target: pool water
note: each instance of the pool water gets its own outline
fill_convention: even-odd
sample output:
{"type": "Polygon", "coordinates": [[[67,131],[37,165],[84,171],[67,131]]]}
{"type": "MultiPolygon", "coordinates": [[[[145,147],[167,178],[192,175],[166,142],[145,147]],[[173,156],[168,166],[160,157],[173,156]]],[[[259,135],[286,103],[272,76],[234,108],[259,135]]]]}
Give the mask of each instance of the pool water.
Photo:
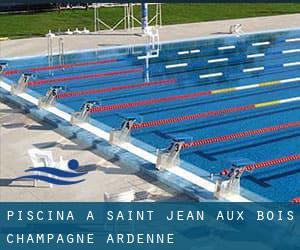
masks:
{"type": "MultiPolygon", "coordinates": [[[[92,118],[112,128],[119,128],[126,116],[134,114],[142,118],[142,122],[145,126],[136,127],[132,132],[133,137],[155,148],[160,149],[168,147],[173,138],[184,135],[195,140],[204,139],[296,122],[300,121],[300,29],[289,30],[232,36],[232,35],[164,43],[160,45],[159,56],[148,59],[143,58],[149,51],[149,46],[142,45],[101,50],[69,53],[64,56],[64,66],[59,66],[59,55],[54,56],[51,66],[46,56],[7,59],[8,65],[3,76],[16,82],[23,72],[33,72],[29,88],[43,97],[51,86],[65,86],[65,91],[57,98],[57,103],[64,105],[70,113],[77,111],[87,101],[98,101],[99,106],[93,109],[92,118]],[[211,112],[251,105],[250,109],[212,114],[211,112]],[[192,119],[171,119],[196,114],[204,114],[192,119]],[[147,122],[158,122],[154,125],[146,126],[147,122]],[[169,119],[165,124],[161,119],[169,119]]],[[[219,172],[238,159],[247,159],[252,162],[260,162],[300,153],[300,130],[298,125],[287,128],[238,138],[185,149],[181,151],[181,160],[209,172],[219,172]]],[[[270,200],[287,201],[300,195],[300,161],[293,161],[244,173],[241,180],[242,187],[270,200]]]]}

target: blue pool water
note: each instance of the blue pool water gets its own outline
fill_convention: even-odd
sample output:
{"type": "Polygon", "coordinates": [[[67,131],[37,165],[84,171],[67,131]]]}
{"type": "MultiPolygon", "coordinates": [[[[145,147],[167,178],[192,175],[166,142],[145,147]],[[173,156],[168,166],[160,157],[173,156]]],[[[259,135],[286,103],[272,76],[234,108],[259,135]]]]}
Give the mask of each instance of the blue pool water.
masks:
{"type": "MultiPolygon", "coordinates": [[[[155,99],[243,86],[281,80],[299,78],[298,80],[285,83],[202,96],[191,98],[179,98],[175,100],[116,109],[91,114],[92,118],[112,128],[119,128],[125,115],[132,113],[140,115],[144,122],[236,107],[291,98],[300,96],[300,29],[290,30],[234,36],[223,36],[204,39],[166,43],[161,45],[159,57],[150,59],[148,68],[145,60],[137,58],[146,54],[147,46],[116,48],[105,50],[73,53],[65,55],[65,65],[83,63],[82,65],[50,70],[35,70],[48,65],[48,57],[37,57],[8,59],[7,71],[18,69],[16,73],[4,76],[16,82],[22,72],[33,71],[34,75],[31,82],[46,81],[42,84],[33,85],[28,87],[42,96],[52,86],[65,86],[69,92],[134,85],[149,81],[174,80],[170,83],[110,90],[104,92],[58,99],[57,102],[66,106],[70,112],[78,111],[84,102],[96,99],[104,106],[155,99]],[[88,64],[88,63],[103,60],[113,60],[102,64],[88,64]],[[92,75],[108,72],[115,72],[98,78],[92,75]],[[218,74],[209,78],[208,74],[218,74]],[[46,82],[55,78],[56,82],[46,82]],[[81,76],[92,76],[87,78],[81,76]]],[[[196,140],[300,121],[300,100],[287,103],[252,109],[245,111],[207,117],[134,130],[132,136],[158,149],[167,147],[173,137],[179,134],[189,136],[196,140]]],[[[255,162],[260,162],[300,153],[300,127],[295,127],[278,131],[185,149],[181,153],[181,159],[209,172],[217,172],[229,167],[231,161],[241,158],[245,158],[255,162]]],[[[241,182],[243,187],[265,198],[278,201],[287,201],[300,195],[300,161],[294,161],[244,174],[241,182]]],[[[53,64],[58,66],[59,58],[55,55],[53,64]]]]}

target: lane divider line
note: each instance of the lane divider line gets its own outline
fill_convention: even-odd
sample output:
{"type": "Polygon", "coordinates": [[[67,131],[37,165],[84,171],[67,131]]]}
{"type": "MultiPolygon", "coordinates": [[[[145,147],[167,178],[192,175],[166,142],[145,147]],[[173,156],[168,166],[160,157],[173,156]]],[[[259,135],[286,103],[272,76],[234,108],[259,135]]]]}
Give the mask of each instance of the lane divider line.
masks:
{"type": "Polygon", "coordinates": [[[7,70],[2,73],[5,75],[11,75],[24,72],[36,72],[50,70],[62,69],[78,67],[94,65],[98,65],[103,64],[113,63],[119,61],[116,59],[106,59],[108,60],[90,61],[77,63],[73,63],[61,65],[47,66],[35,67],[31,68],[19,69],[15,69],[7,70]]]}
{"type": "Polygon", "coordinates": [[[200,80],[201,79],[206,78],[216,77],[223,76],[223,73],[221,72],[217,72],[219,73],[215,73],[207,74],[199,75],[200,80]]]}
{"type": "Polygon", "coordinates": [[[296,62],[286,63],[282,65],[285,67],[297,66],[300,65],[300,61],[296,62]]]}
{"type": "Polygon", "coordinates": [[[277,165],[285,163],[292,161],[300,160],[300,154],[294,154],[296,155],[291,155],[280,158],[270,160],[262,162],[256,163],[242,167],[243,170],[246,171],[252,171],[256,169],[265,168],[270,166],[277,165]]]}
{"type": "Polygon", "coordinates": [[[261,83],[235,87],[219,89],[206,91],[197,92],[188,94],[180,95],[151,99],[132,102],[124,103],[120,103],[103,106],[96,107],[92,108],[91,112],[95,113],[99,112],[103,112],[110,111],[117,109],[132,108],[140,106],[156,104],[157,103],[173,101],[183,99],[181,100],[192,98],[211,95],[216,94],[226,93],[230,92],[243,90],[262,87],[270,86],[278,84],[281,84],[293,82],[300,81],[300,77],[298,78],[293,78],[281,80],[266,82],[261,83]]]}
{"type": "Polygon", "coordinates": [[[263,53],[259,53],[255,54],[251,54],[247,55],[247,58],[254,58],[263,57],[266,55],[263,53]]]}
{"type": "Polygon", "coordinates": [[[94,94],[110,92],[122,90],[129,89],[144,87],[152,86],[157,85],[167,84],[176,83],[177,80],[175,79],[166,79],[168,80],[163,80],[146,82],[119,86],[110,87],[93,89],[82,90],[80,91],[67,92],[59,94],[58,94],[57,98],[61,98],[76,97],[86,95],[90,95],[94,94]]]}
{"type": "Polygon", "coordinates": [[[249,68],[243,69],[243,72],[246,73],[251,72],[260,71],[264,70],[264,67],[256,67],[254,68],[249,68]]]}
{"type": "Polygon", "coordinates": [[[180,116],[169,118],[157,120],[155,120],[139,123],[133,124],[132,129],[140,129],[144,128],[164,125],[191,120],[214,116],[218,116],[220,115],[238,112],[250,110],[257,108],[260,108],[270,106],[277,105],[285,103],[289,103],[293,102],[300,101],[300,96],[298,97],[291,98],[279,100],[260,103],[241,106],[235,107],[219,110],[210,111],[202,113],[197,113],[188,115],[180,116]]]}
{"type": "Polygon", "coordinates": [[[185,55],[191,53],[188,51],[180,51],[176,54],[181,55],[185,55]]]}
{"type": "Polygon", "coordinates": [[[228,46],[218,47],[218,50],[225,50],[234,49],[237,47],[233,45],[230,46],[228,46]]]}
{"type": "Polygon", "coordinates": [[[255,46],[253,47],[257,46],[261,46],[270,45],[271,42],[269,41],[264,41],[266,42],[262,42],[252,43],[252,46],[255,46]]]}
{"type": "Polygon", "coordinates": [[[182,67],[187,67],[188,65],[188,63],[181,63],[179,64],[174,64],[166,65],[165,68],[168,69],[182,67]]]}
{"type": "Polygon", "coordinates": [[[294,49],[290,50],[283,50],[282,53],[283,54],[295,53],[299,53],[300,51],[300,49],[294,49]]]}
{"type": "Polygon", "coordinates": [[[134,69],[122,70],[107,72],[99,73],[97,74],[81,75],[66,77],[56,78],[52,79],[48,79],[42,80],[32,81],[28,83],[29,86],[33,86],[46,84],[53,83],[69,81],[86,79],[97,78],[110,76],[126,74],[143,72],[143,69],[141,68],[136,68],[134,69]]]}
{"type": "Polygon", "coordinates": [[[293,38],[291,39],[287,39],[284,41],[288,43],[289,42],[296,42],[300,41],[300,38],[293,38]]]}
{"type": "Polygon", "coordinates": [[[152,54],[148,55],[138,56],[137,59],[139,60],[146,59],[157,58],[160,56],[157,54],[152,54]]]}
{"type": "Polygon", "coordinates": [[[300,203],[300,197],[296,197],[298,198],[293,198],[291,201],[291,202],[296,203],[300,203]]]}
{"type": "Polygon", "coordinates": [[[202,51],[199,49],[193,49],[195,50],[190,50],[191,55],[192,54],[199,53],[202,51]]]}
{"type": "Polygon", "coordinates": [[[274,132],[291,128],[298,127],[300,126],[300,121],[295,121],[297,122],[294,122],[267,127],[262,128],[258,129],[241,132],[226,135],[213,137],[204,139],[197,140],[185,143],[181,147],[185,149],[192,147],[196,147],[205,145],[210,144],[218,143],[220,142],[238,139],[240,138],[252,136],[267,133],[274,132]]]}
{"type": "Polygon", "coordinates": [[[195,49],[188,51],[189,50],[184,51],[180,51],[176,53],[179,55],[184,55],[191,54],[200,53],[200,49],[195,49]]]}
{"type": "Polygon", "coordinates": [[[208,63],[212,63],[225,62],[229,60],[228,58],[221,58],[217,59],[212,59],[208,60],[208,63]]]}

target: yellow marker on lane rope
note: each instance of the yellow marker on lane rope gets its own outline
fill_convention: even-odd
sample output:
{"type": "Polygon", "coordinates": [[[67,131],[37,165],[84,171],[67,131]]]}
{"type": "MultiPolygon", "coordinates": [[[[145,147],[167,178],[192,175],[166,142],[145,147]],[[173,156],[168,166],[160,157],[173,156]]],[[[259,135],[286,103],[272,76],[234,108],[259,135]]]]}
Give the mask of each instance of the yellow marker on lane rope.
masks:
{"type": "Polygon", "coordinates": [[[263,103],[255,104],[255,106],[256,108],[270,106],[278,104],[280,104],[280,100],[276,100],[276,101],[265,102],[263,103]]]}
{"type": "Polygon", "coordinates": [[[266,82],[255,84],[248,85],[235,87],[226,88],[214,90],[211,90],[211,94],[216,94],[232,92],[241,90],[252,89],[262,87],[270,86],[280,84],[288,83],[293,82],[300,81],[300,77],[296,78],[293,78],[281,80],[278,80],[266,82]]]}

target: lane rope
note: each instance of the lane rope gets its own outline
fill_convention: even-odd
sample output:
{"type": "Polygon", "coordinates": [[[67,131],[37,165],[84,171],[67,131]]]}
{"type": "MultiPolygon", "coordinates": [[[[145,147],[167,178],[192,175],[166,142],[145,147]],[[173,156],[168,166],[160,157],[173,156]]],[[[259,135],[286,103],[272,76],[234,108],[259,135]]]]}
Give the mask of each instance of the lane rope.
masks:
{"type": "Polygon", "coordinates": [[[285,103],[289,103],[297,101],[300,101],[300,96],[296,97],[285,99],[259,103],[236,107],[219,110],[205,112],[203,113],[199,113],[188,115],[169,118],[138,123],[132,125],[132,129],[140,129],[150,127],[159,126],[174,123],[180,122],[197,119],[207,117],[216,116],[231,113],[243,111],[250,110],[257,108],[261,108],[271,106],[277,105],[285,103]]]}
{"type": "MultiPolygon", "coordinates": [[[[288,162],[293,161],[300,160],[300,154],[294,154],[296,155],[291,155],[280,158],[269,160],[261,162],[248,165],[241,167],[238,168],[239,172],[241,173],[245,171],[252,171],[258,169],[264,168],[276,165],[279,165],[288,162]]],[[[219,174],[221,176],[229,176],[227,175],[231,173],[231,171],[227,169],[223,169],[219,174]]]]}
{"type": "Polygon", "coordinates": [[[11,75],[24,72],[36,72],[50,70],[62,69],[78,67],[85,66],[95,65],[106,64],[110,63],[117,62],[117,59],[105,59],[107,60],[89,61],[77,63],[73,63],[61,65],[47,66],[35,67],[31,68],[15,69],[7,70],[2,73],[5,75],[11,75]]]}
{"type": "Polygon", "coordinates": [[[67,81],[78,80],[87,79],[104,77],[109,76],[119,75],[126,74],[143,72],[143,69],[141,68],[136,68],[134,69],[122,70],[107,72],[95,74],[83,75],[74,76],[57,78],[52,79],[48,79],[42,80],[32,81],[28,83],[29,86],[33,86],[47,84],[52,83],[63,82],[67,81]]]}
{"type": "Polygon", "coordinates": [[[208,144],[211,144],[219,142],[232,140],[240,138],[245,137],[256,135],[273,132],[300,126],[300,121],[295,121],[297,122],[294,122],[267,127],[258,129],[231,134],[220,136],[204,139],[197,140],[185,143],[182,146],[183,149],[200,146],[208,144]]]}
{"type": "Polygon", "coordinates": [[[165,102],[168,102],[178,100],[182,100],[199,97],[206,96],[231,92],[257,88],[270,86],[278,84],[283,84],[293,82],[300,81],[300,77],[298,78],[294,78],[265,82],[261,83],[242,86],[213,90],[198,92],[187,94],[158,98],[131,102],[114,104],[98,107],[93,108],[91,112],[95,113],[100,112],[113,111],[111,110],[119,109],[132,108],[140,106],[149,105],[165,102]]]}
{"type": "Polygon", "coordinates": [[[176,83],[176,79],[166,79],[168,80],[163,80],[146,82],[134,84],[125,85],[121,86],[110,87],[104,88],[91,89],[79,91],[69,92],[62,93],[57,96],[59,98],[78,97],[78,96],[89,95],[100,93],[111,92],[121,90],[136,88],[145,87],[149,86],[167,84],[176,83]]]}
{"type": "Polygon", "coordinates": [[[295,203],[300,203],[300,197],[299,197],[292,199],[292,202],[295,203]]]}
{"type": "Polygon", "coordinates": [[[265,168],[270,166],[282,164],[287,162],[299,160],[300,158],[300,154],[295,154],[297,155],[292,155],[276,159],[274,159],[262,162],[249,165],[242,167],[242,170],[247,171],[252,171],[256,169],[265,168]]]}

